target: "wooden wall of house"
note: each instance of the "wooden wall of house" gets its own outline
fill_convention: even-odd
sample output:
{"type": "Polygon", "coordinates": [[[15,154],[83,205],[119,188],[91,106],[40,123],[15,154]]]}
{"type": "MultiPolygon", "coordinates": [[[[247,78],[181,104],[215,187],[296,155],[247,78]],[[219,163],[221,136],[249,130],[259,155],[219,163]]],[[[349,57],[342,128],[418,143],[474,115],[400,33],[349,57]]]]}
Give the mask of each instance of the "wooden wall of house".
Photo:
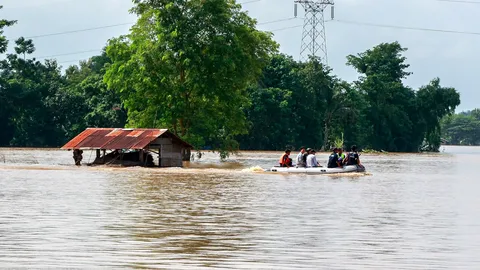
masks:
{"type": "MultiPolygon", "coordinates": [[[[182,153],[183,145],[173,141],[171,138],[158,138],[150,144],[148,148],[151,149],[158,149],[161,156],[161,162],[160,167],[182,167],[183,163],[182,162],[182,153]]],[[[158,156],[153,158],[158,162],[158,156]]]]}

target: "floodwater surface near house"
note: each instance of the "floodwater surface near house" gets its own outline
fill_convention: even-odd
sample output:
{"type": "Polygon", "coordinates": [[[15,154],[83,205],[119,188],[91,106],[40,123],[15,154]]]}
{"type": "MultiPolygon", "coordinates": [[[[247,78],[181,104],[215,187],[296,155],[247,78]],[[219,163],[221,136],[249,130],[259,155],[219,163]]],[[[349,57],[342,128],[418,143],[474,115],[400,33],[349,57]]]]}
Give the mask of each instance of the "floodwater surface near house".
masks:
{"type": "MultiPolygon", "coordinates": [[[[340,176],[284,175],[253,172],[250,167],[268,168],[276,163],[281,152],[242,152],[225,163],[220,162],[217,155],[206,153],[202,158],[183,168],[126,168],[73,166],[71,151],[32,149],[0,149],[6,161],[0,163],[0,265],[5,268],[151,268],[162,267],[170,269],[180,268],[291,269],[476,269],[480,263],[480,214],[478,210],[480,185],[476,169],[480,163],[480,147],[446,147],[445,153],[435,154],[414,154],[362,155],[362,162],[368,166],[371,175],[355,177],[340,176]]],[[[86,161],[95,158],[95,151],[86,151],[83,156],[86,161]]],[[[318,154],[320,162],[326,162],[327,154],[318,154]]]]}

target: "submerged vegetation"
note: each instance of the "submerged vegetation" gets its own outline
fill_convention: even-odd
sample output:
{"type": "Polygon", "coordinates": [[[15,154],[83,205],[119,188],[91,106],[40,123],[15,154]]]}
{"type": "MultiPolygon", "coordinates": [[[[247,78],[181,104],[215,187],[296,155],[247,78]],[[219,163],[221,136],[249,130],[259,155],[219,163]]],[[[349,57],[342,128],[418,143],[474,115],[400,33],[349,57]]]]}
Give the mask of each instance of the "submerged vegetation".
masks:
{"type": "MultiPolygon", "coordinates": [[[[78,66],[69,66],[64,72],[54,59],[41,62],[29,56],[35,51],[33,41],[20,38],[14,41],[15,52],[7,54],[0,62],[0,146],[60,146],[87,127],[129,127],[168,128],[197,148],[218,150],[223,158],[238,149],[279,150],[289,146],[307,145],[319,149],[327,149],[335,144],[356,145],[366,149],[403,152],[418,151],[423,144],[429,151],[437,151],[441,144],[442,127],[452,142],[461,142],[455,125],[474,120],[451,115],[460,103],[459,93],[453,88],[442,86],[436,77],[419,89],[412,89],[401,82],[410,74],[403,53],[406,49],[396,42],[380,44],[367,51],[347,56],[346,63],[359,73],[359,79],[351,83],[333,75],[331,69],[312,56],[307,62],[297,62],[290,56],[278,53],[278,46],[270,33],[256,30],[256,21],[248,16],[234,0],[186,0],[170,1],[135,0],[134,12],[138,15],[138,20],[127,35],[113,38],[108,41],[102,54],[81,62],[78,66]]],[[[0,24],[0,54],[6,54],[8,42],[1,29],[14,26],[15,22],[2,20],[0,24]]],[[[465,133],[472,126],[478,126],[475,121],[465,126],[465,133]]],[[[469,138],[469,142],[478,142],[478,138],[469,138]]]]}

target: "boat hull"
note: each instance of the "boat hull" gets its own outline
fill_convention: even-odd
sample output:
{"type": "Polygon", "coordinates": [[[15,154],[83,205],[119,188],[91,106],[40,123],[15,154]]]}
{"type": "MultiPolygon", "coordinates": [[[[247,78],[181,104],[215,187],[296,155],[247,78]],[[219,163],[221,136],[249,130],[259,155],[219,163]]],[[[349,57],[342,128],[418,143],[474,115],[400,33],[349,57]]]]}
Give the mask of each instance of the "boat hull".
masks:
{"type": "Polygon", "coordinates": [[[348,166],[344,166],[343,168],[337,168],[315,167],[306,168],[300,167],[292,167],[288,168],[284,167],[273,167],[267,171],[271,172],[286,173],[297,173],[320,174],[333,174],[344,173],[361,172],[365,172],[365,167],[357,165],[352,165],[348,166]]]}

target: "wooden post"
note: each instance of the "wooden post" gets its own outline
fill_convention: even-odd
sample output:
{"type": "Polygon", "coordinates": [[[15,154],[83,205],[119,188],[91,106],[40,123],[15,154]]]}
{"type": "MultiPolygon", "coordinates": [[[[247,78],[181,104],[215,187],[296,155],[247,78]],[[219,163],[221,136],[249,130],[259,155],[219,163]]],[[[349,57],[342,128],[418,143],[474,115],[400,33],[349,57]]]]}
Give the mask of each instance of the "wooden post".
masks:
{"type": "Polygon", "coordinates": [[[158,153],[158,157],[159,167],[162,167],[162,148],[163,148],[161,144],[160,147],[158,151],[159,155],[158,153]]]}
{"type": "Polygon", "coordinates": [[[103,156],[102,159],[103,164],[105,164],[106,156],[106,150],[104,149],[102,149],[103,156]]]}
{"type": "Polygon", "coordinates": [[[144,151],[143,149],[139,151],[139,156],[140,154],[139,159],[142,167],[143,166],[145,165],[144,155],[144,151]]]}
{"type": "Polygon", "coordinates": [[[99,159],[100,157],[100,149],[97,149],[96,152],[96,158],[99,159]]]}

